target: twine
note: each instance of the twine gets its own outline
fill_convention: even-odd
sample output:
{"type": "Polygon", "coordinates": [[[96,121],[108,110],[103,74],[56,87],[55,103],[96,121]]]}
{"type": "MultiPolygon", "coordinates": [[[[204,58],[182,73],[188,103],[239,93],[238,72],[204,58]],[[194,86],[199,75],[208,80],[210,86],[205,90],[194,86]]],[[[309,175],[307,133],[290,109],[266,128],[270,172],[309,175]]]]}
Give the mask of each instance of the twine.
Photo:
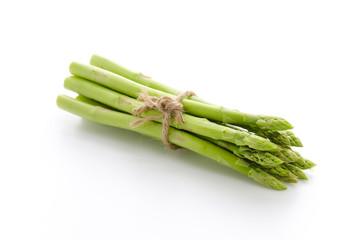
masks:
{"type": "Polygon", "coordinates": [[[168,135],[169,128],[171,120],[173,116],[176,123],[185,123],[182,115],[183,105],[179,102],[183,99],[191,95],[197,95],[191,91],[187,91],[178,95],[174,98],[167,96],[163,96],[159,98],[154,96],[149,96],[146,91],[142,91],[139,96],[137,100],[144,101],[145,105],[137,108],[133,109],[133,114],[139,117],[144,111],[152,109],[156,109],[162,112],[162,115],[158,116],[151,116],[134,121],[129,125],[133,128],[138,126],[148,121],[164,118],[163,122],[162,133],[162,140],[165,146],[170,149],[175,150],[179,148],[179,147],[169,142],[168,135]]]}

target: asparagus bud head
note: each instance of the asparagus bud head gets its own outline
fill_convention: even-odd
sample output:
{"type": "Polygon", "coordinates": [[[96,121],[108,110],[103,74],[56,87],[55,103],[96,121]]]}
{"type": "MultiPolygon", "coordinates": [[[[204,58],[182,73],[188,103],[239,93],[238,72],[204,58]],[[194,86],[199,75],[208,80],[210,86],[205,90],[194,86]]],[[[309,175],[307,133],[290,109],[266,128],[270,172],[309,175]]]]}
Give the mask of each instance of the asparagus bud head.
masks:
{"type": "Polygon", "coordinates": [[[258,116],[260,119],[256,122],[257,126],[263,129],[276,130],[274,131],[281,130],[285,130],[292,129],[293,127],[289,122],[282,118],[278,117],[270,116],[258,115],[258,116]]]}

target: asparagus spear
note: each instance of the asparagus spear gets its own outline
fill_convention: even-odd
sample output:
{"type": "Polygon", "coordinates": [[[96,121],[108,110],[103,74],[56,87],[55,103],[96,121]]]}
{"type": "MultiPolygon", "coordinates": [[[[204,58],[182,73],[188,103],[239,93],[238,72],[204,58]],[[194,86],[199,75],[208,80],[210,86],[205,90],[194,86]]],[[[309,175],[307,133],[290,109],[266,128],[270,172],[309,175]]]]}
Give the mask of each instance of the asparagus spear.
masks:
{"type": "Polygon", "coordinates": [[[246,125],[238,126],[237,126],[225,123],[224,125],[237,130],[244,129],[254,133],[259,136],[270,139],[273,142],[281,146],[286,147],[292,146],[299,147],[303,147],[303,146],[299,138],[295,136],[293,132],[289,131],[281,131],[263,130],[259,128],[251,127],[246,125]]]}
{"type": "Polygon", "coordinates": [[[208,138],[207,140],[216,144],[217,145],[226,149],[238,156],[254,162],[261,165],[261,169],[270,174],[276,177],[276,178],[285,182],[291,182],[296,183],[298,178],[308,180],[308,179],[301,169],[295,166],[285,163],[278,158],[271,154],[267,152],[255,151],[246,147],[239,147],[230,143],[223,141],[210,139],[208,138]]]}
{"type": "MultiPolygon", "coordinates": [[[[282,118],[277,117],[242,113],[236,110],[227,109],[223,107],[203,103],[186,99],[184,99],[180,102],[183,104],[185,112],[193,115],[227,123],[247,125],[264,129],[275,130],[284,130],[291,129],[292,125],[282,118]]],[[[100,68],[75,62],[71,63],[69,68],[71,73],[76,76],[82,77],[110,88],[135,98],[142,90],[146,90],[148,94],[156,97],[167,96],[174,97],[174,95],[169,94],[144,86],[123,77],[100,68]]]]}
{"type": "Polygon", "coordinates": [[[294,133],[290,131],[280,131],[284,134],[288,136],[291,144],[291,146],[299,147],[303,147],[303,145],[300,139],[294,135],[294,133]]]}
{"type": "MultiPolygon", "coordinates": [[[[169,140],[174,144],[186,148],[217,161],[219,163],[232,168],[252,178],[256,181],[268,187],[278,190],[282,190],[286,189],[286,186],[278,180],[265,172],[259,168],[252,166],[247,162],[242,159],[237,157],[231,153],[207,141],[187,133],[170,127],[169,134],[169,140]]],[[[98,123],[135,131],[157,139],[162,139],[162,125],[151,121],[139,126],[131,129],[130,124],[134,121],[140,118],[128,114],[115,111],[99,106],[95,106],[69,97],[61,94],[57,99],[57,105],[64,110],[79,116],[98,123]]]]}
{"type": "MultiPolygon", "coordinates": [[[[297,182],[297,176],[296,176],[283,164],[273,166],[269,165],[265,165],[261,167],[256,164],[252,165],[257,168],[258,167],[264,171],[274,176],[278,179],[280,179],[277,177],[282,177],[281,181],[282,180],[286,182],[297,182]]],[[[237,146],[224,141],[216,140],[211,139],[204,136],[198,136],[201,138],[209,141],[227,150],[228,150],[238,157],[239,157],[246,160],[247,161],[254,161],[251,159],[249,159],[238,152],[240,147],[242,152],[249,151],[251,155],[252,153],[252,149],[249,149],[237,146]]],[[[82,95],[78,95],[76,98],[77,100],[96,106],[101,106],[105,108],[109,108],[109,106],[104,105],[101,103],[88,98],[82,95]]],[[[280,160],[276,160],[282,163],[284,163],[280,160]]],[[[272,155],[270,156],[272,157],[277,158],[272,155]]],[[[259,152],[262,153],[264,152],[259,152]]]]}
{"type": "MultiPolygon", "coordinates": [[[[140,84],[169,94],[177,95],[183,92],[173,88],[154,80],[151,78],[139,72],[138,73],[130,70],[120,65],[115,62],[96,54],[94,54],[91,59],[90,62],[91,65],[104,69],[110,72],[114,73],[131,80],[140,84]]],[[[264,131],[259,128],[254,128],[246,126],[242,126],[262,137],[268,138],[273,142],[282,146],[292,146],[301,147],[303,146],[299,138],[296,137],[292,132],[288,131],[264,131]]],[[[190,96],[189,99],[203,103],[208,104],[212,104],[207,102],[196,96],[190,96]]]]}
{"type": "MultiPolygon", "coordinates": [[[[167,93],[174,95],[178,95],[184,92],[175,89],[171,87],[165,85],[141,73],[137,73],[130,70],[110,60],[98,55],[94,54],[91,59],[90,62],[91,65],[101,68],[114,73],[131,80],[145,86],[167,93]]],[[[190,96],[189,99],[200,102],[204,103],[211,104],[196,96],[190,96]]]]}
{"type": "Polygon", "coordinates": [[[236,156],[244,158],[254,162],[262,166],[269,167],[273,167],[283,163],[283,161],[268,152],[260,151],[253,151],[252,149],[245,147],[241,146],[237,146],[231,143],[220,140],[210,139],[212,138],[207,138],[205,139],[219,146],[228,150],[236,155],[236,156]]]}
{"type": "MultiPolygon", "coordinates": [[[[297,152],[292,150],[293,149],[287,148],[279,147],[279,150],[277,151],[270,152],[270,155],[273,155],[274,159],[277,159],[282,162],[290,163],[298,161],[304,161],[302,156],[297,152]]],[[[229,144],[228,145],[230,146],[223,146],[226,148],[233,148],[237,151],[241,152],[242,151],[253,152],[257,154],[263,154],[263,152],[258,150],[247,148],[249,147],[238,147],[232,144],[228,143],[223,143],[223,145],[229,144]]]]}
{"type": "Polygon", "coordinates": [[[244,126],[247,130],[255,133],[256,135],[264,137],[269,139],[273,142],[281,146],[291,146],[290,138],[281,133],[281,131],[262,130],[258,128],[255,128],[244,126]]]}
{"type": "Polygon", "coordinates": [[[279,180],[290,183],[297,183],[298,181],[298,177],[289,170],[285,165],[286,164],[282,164],[271,168],[262,168],[264,171],[270,174],[275,177],[279,180]]]}
{"type": "Polygon", "coordinates": [[[285,165],[286,164],[282,164],[271,168],[267,168],[263,167],[262,169],[267,172],[274,175],[285,177],[296,179],[297,179],[297,176],[290,171],[285,165]]]}
{"type": "MultiPolygon", "coordinates": [[[[268,173],[276,178],[285,182],[292,183],[296,183],[298,182],[297,178],[303,179],[307,180],[307,178],[303,171],[297,167],[287,163],[278,165],[272,164],[268,165],[268,164],[261,163],[263,165],[266,167],[261,167],[260,169],[268,173]]],[[[253,151],[244,147],[239,147],[224,141],[214,140],[210,138],[206,138],[203,136],[198,136],[218,145],[223,148],[232,152],[238,157],[243,158],[247,160],[254,161],[253,159],[258,157],[259,154],[264,152],[255,153],[257,154],[252,159],[248,158],[248,155],[244,155],[239,153],[249,152],[249,154],[254,155],[253,151]]],[[[96,106],[101,106],[107,108],[109,107],[100,103],[90,99],[82,95],[78,95],[76,98],[77,100],[96,106]]],[[[276,158],[268,153],[265,154],[270,156],[276,158]]],[[[254,163],[254,167],[258,168],[259,167],[254,163]]],[[[276,160],[282,163],[284,163],[280,160],[276,160]]],[[[260,164],[260,162],[255,161],[256,163],[260,164]]]]}
{"type": "Polygon", "coordinates": [[[256,130],[256,135],[263,136],[269,139],[273,142],[277,144],[280,143],[279,146],[279,151],[277,151],[273,152],[273,154],[281,159],[286,162],[292,162],[297,160],[302,157],[300,154],[292,150],[288,144],[290,144],[290,139],[292,142],[292,139],[287,138],[286,139],[285,134],[278,134],[287,131],[279,131],[263,130],[256,128],[250,128],[245,126],[243,127],[237,126],[230,124],[221,123],[221,124],[230,128],[233,129],[240,131],[247,131],[242,128],[250,130],[256,130]],[[272,135],[276,136],[273,139],[272,135]]]}
{"type": "Polygon", "coordinates": [[[299,153],[297,154],[298,153],[292,150],[293,149],[285,148],[281,147],[279,151],[271,152],[272,154],[280,159],[285,162],[289,163],[297,161],[301,159],[302,158],[299,153]]]}
{"type": "MultiPolygon", "coordinates": [[[[280,180],[291,182],[295,182],[295,176],[291,174],[290,170],[301,179],[307,179],[306,175],[297,167],[292,165],[276,166],[283,163],[279,158],[267,152],[257,151],[244,147],[237,146],[228,142],[217,140],[207,137],[206,140],[210,141],[232,152],[238,157],[242,157],[259,164],[268,167],[268,169],[264,168],[263,169],[274,176],[277,175],[284,178],[280,180]]],[[[134,103],[137,108],[139,103],[139,102],[133,99],[123,95],[123,100],[118,99],[120,94],[80,78],[76,77],[70,77],[65,80],[65,86],[70,90],[74,90],[80,94],[84,93],[91,97],[102,100],[108,99],[112,94],[116,94],[117,101],[105,101],[105,104],[112,105],[116,102],[126,102],[128,107],[134,103]],[[93,89],[93,94],[89,94],[88,88],[93,89]],[[102,98],[102,96],[108,96],[108,98],[102,98]],[[76,90],[76,89],[81,89],[81,91],[76,90]],[[95,91],[97,90],[104,90],[102,91],[95,91]]],[[[273,154],[280,156],[288,162],[295,161],[295,156],[299,160],[300,154],[289,149],[285,149],[280,152],[273,154]]],[[[117,108],[120,110],[131,112],[130,108],[117,108]]],[[[206,134],[216,129],[212,127],[207,130],[206,134]]],[[[89,100],[89,99],[81,96],[77,97],[85,101],[89,100]]],[[[191,128],[186,125],[186,129],[190,130],[191,128]]],[[[206,136],[199,136],[204,138],[206,136]]],[[[118,104],[113,106],[119,106],[118,104]]]]}
{"type": "Polygon", "coordinates": [[[274,174],[268,172],[269,174],[273,176],[279,180],[289,183],[297,183],[298,181],[296,177],[286,176],[282,176],[274,174]]]}
{"type": "Polygon", "coordinates": [[[290,170],[293,174],[297,176],[299,179],[308,180],[308,179],[304,172],[299,168],[298,167],[291,164],[285,163],[286,168],[290,170]]]}
{"type": "MultiPolygon", "coordinates": [[[[247,132],[245,131],[239,131],[211,122],[206,119],[202,119],[188,114],[182,114],[185,122],[182,124],[171,121],[171,126],[201,135],[203,135],[213,139],[220,139],[239,145],[245,145],[255,149],[273,151],[278,150],[278,146],[272,143],[268,140],[247,132]]],[[[109,89],[97,84],[78,77],[71,76],[65,79],[64,85],[66,89],[73,91],[102,103],[115,109],[130,113],[132,114],[132,110],[143,105],[143,103],[135,99],[109,89]]],[[[141,117],[156,116],[163,114],[156,110],[150,110],[142,113],[141,117]]],[[[155,121],[162,122],[162,118],[155,121]]]]}
{"type": "Polygon", "coordinates": [[[318,164],[316,164],[310,160],[303,158],[301,159],[300,159],[294,162],[290,163],[291,164],[301,169],[305,170],[310,169],[317,165],[318,164]]]}
{"type": "Polygon", "coordinates": [[[294,153],[300,158],[296,161],[290,163],[295,166],[296,166],[301,169],[306,170],[306,169],[310,169],[315,166],[316,166],[316,164],[310,160],[307,159],[301,156],[302,155],[298,152],[294,151],[294,153]]]}

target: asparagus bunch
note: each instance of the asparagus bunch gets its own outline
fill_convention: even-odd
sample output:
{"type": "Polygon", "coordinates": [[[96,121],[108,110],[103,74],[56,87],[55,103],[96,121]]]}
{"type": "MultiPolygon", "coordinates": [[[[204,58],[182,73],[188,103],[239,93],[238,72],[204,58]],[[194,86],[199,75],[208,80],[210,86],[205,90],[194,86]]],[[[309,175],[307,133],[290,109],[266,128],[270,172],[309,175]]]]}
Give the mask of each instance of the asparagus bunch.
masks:
{"type": "MultiPolygon", "coordinates": [[[[268,187],[278,190],[287,189],[281,181],[288,182],[296,182],[300,179],[308,179],[303,171],[316,165],[311,161],[304,158],[290,147],[294,146],[301,147],[303,143],[289,130],[293,126],[282,118],[277,117],[244,113],[219,106],[207,102],[195,96],[191,96],[180,101],[183,106],[183,122],[179,122],[172,118],[169,126],[168,140],[174,144],[208,157],[243,174],[268,187]]],[[[159,97],[167,96],[173,98],[182,92],[155,81],[145,75],[131,71],[107,59],[94,54],[89,65],[74,62],[69,65],[70,72],[74,76],[67,77],[64,82],[65,88],[79,94],[76,100],[61,94],[57,100],[57,104],[60,108],[79,116],[103,124],[139,132],[143,134],[160,140],[164,137],[162,131],[162,125],[165,120],[161,118],[150,120],[136,127],[131,127],[131,123],[140,119],[152,116],[159,116],[163,114],[158,108],[145,111],[138,117],[132,115],[135,109],[142,107],[145,103],[136,99],[142,91],[146,91],[150,96],[159,97]]]]}

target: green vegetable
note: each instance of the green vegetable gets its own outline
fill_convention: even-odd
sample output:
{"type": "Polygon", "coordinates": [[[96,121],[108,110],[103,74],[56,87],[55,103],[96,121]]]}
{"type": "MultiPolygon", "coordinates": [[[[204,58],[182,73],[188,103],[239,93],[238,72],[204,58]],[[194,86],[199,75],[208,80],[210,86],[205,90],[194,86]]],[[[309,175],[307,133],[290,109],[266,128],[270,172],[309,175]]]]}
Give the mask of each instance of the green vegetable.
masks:
{"type": "Polygon", "coordinates": [[[312,168],[317,165],[318,164],[316,164],[310,160],[303,158],[291,163],[293,165],[303,170],[311,169],[312,168]]]}
{"type": "MultiPolygon", "coordinates": [[[[114,62],[99,55],[94,54],[91,59],[90,62],[91,65],[101,68],[119,75],[131,80],[135,82],[153,89],[155,89],[169,94],[176,95],[183,93],[183,92],[175,89],[171,87],[165,85],[159,82],[155,81],[151,78],[141,73],[137,73],[130,70],[114,62]]],[[[200,102],[204,103],[211,104],[196,96],[190,96],[189,99],[200,102]]]]}
{"type": "Polygon", "coordinates": [[[246,125],[237,126],[230,124],[225,123],[227,124],[222,124],[224,125],[237,130],[244,129],[245,129],[256,134],[257,135],[262,137],[267,138],[274,143],[275,143],[283,147],[295,146],[298,147],[303,147],[303,146],[299,138],[298,138],[290,131],[281,131],[263,130],[259,128],[255,127],[251,127],[246,125]]]}
{"type": "Polygon", "coordinates": [[[280,149],[281,150],[270,153],[277,157],[283,161],[288,163],[297,161],[301,159],[302,157],[296,152],[291,149],[280,147],[280,149]]]}
{"type": "Polygon", "coordinates": [[[289,183],[297,183],[298,181],[298,177],[291,172],[284,164],[271,168],[262,168],[263,170],[273,176],[282,181],[289,183]]]}
{"type": "MultiPolygon", "coordinates": [[[[195,117],[188,114],[183,114],[185,122],[182,124],[171,121],[171,126],[201,135],[203,135],[213,139],[218,139],[230,142],[239,145],[248,146],[255,149],[271,151],[275,151],[279,149],[278,146],[263,138],[249,133],[245,131],[239,131],[214,123],[204,118],[195,117]]],[[[137,108],[143,105],[143,103],[125,95],[78,77],[71,76],[65,79],[64,84],[65,88],[95,100],[113,108],[125,112],[132,113],[133,109],[137,108]]],[[[157,116],[161,115],[162,113],[156,110],[150,110],[145,112],[141,115],[142,117],[157,116]]],[[[162,122],[163,120],[159,119],[155,121],[162,122]]]]}
{"type": "Polygon", "coordinates": [[[298,138],[290,131],[281,131],[263,130],[254,127],[242,126],[251,132],[253,132],[257,135],[266,138],[270,139],[273,142],[281,146],[285,147],[292,146],[299,147],[303,147],[303,146],[299,138],[298,138]]]}
{"type": "Polygon", "coordinates": [[[220,140],[216,140],[208,138],[202,137],[213,143],[228,150],[233,153],[237,156],[251,161],[261,166],[261,169],[270,174],[274,176],[278,179],[287,182],[297,182],[297,177],[304,180],[308,180],[307,176],[303,172],[301,169],[296,166],[286,163],[281,160],[270,153],[251,149],[250,148],[237,146],[231,143],[220,140]]]}
{"type": "Polygon", "coordinates": [[[256,163],[262,166],[269,167],[273,167],[283,163],[283,161],[271,154],[272,153],[261,151],[254,151],[254,150],[247,147],[239,146],[237,146],[231,143],[225,141],[206,138],[208,141],[212,142],[217,145],[226,149],[233,153],[237,156],[247,159],[256,163]]]}
{"type": "MultiPolygon", "coordinates": [[[[140,73],[133,72],[107,59],[94,54],[91,60],[92,66],[74,62],[70,64],[69,70],[74,76],[67,77],[64,82],[64,88],[80,94],[74,99],[61,94],[58,98],[57,103],[60,108],[79,116],[95,122],[115,127],[131,130],[161,140],[167,136],[171,143],[190,150],[210,158],[243,174],[268,187],[279,190],[287,189],[279,180],[289,183],[296,183],[299,179],[308,180],[307,175],[302,171],[317,166],[314,162],[304,158],[297,152],[293,150],[291,146],[302,147],[301,141],[288,129],[292,128],[291,124],[282,118],[269,116],[249,114],[211,104],[195,96],[190,96],[180,101],[182,106],[172,103],[172,99],[162,97],[166,96],[173,98],[181,92],[158,82],[140,73]],[[166,107],[160,106],[164,113],[156,109],[149,109],[155,104],[135,100],[142,91],[146,91],[151,97],[162,98],[159,103],[170,104],[166,107]],[[177,106],[178,116],[182,114],[184,122],[176,122],[175,118],[171,116],[169,132],[163,131],[164,120],[156,117],[173,112],[172,106],[177,106]],[[149,108],[138,117],[133,116],[135,109],[141,108],[146,104],[149,108]],[[149,118],[143,123],[132,128],[130,124],[143,118],[149,118]],[[180,112],[183,105],[184,113],[180,112]]],[[[156,98],[151,99],[156,102],[156,98]]]]}
{"type": "Polygon", "coordinates": [[[294,135],[294,133],[290,131],[281,131],[280,133],[289,137],[289,140],[291,144],[291,146],[299,147],[303,147],[303,145],[300,139],[294,135]]]}
{"type": "Polygon", "coordinates": [[[300,179],[307,180],[308,180],[307,176],[305,174],[302,170],[303,169],[298,168],[298,167],[291,164],[286,163],[285,166],[295,175],[300,179]]]}
{"type": "MultiPolygon", "coordinates": [[[[190,150],[210,158],[221,164],[229,167],[252,178],[256,181],[268,187],[278,190],[282,190],[286,189],[286,186],[278,180],[257,167],[251,165],[243,159],[237,157],[228,151],[215,145],[210,142],[171,127],[169,131],[169,140],[174,144],[190,150]]],[[[64,95],[60,95],[57,99],[57,105],[62,109],[69,112],[89,120],[106,125],[117,127],[138,132],[151,137],[161,140],[162,138],[162,125],[158,123],[150,121],[134,128],[129,127],[131,123],[139,118],[126,113],[122,113],[89,103],[90,100],[82,101],[85,98],[74,99],[64,95]]]]}
{"type": "MultiPolygon", "coordinates": [[[[229,109],[219,106],[212,105],[186,99],[181,100],[182,105],[183,104],[185,112],[195,116],[207,118],[211,120],[227,123],[247,125],[249,126],[272,130],[284,130],[291,129],[292,125],[282,118],[269,116],[249,114],[229,109]]],[[[107,71],[100,68],[79,63],[75,62],[70,64],[69,70],[72,74],[89,80],[120,92],[136,99],[138,95],[143,90],[147,91],[149,95],[157,97],[166,96],[175,97],[174,95],[168,94],[139,84],[116,74],[107,71]]]]}
{"type": "Polygon", "coordinates": [[[277,179],[283,181],[287,183],[297,183],[298,181],[299,180],[295,177],[291,176],[282,176],[270,173],[269,174],[273,176],[277,179]]]}
{"type": "MultiPolygon", "coordinates": [[[[174,95],[182,94],[182,91],[173,88],[154,80],[151,78],[139,72],[135,72],[128,69],[106,58],[99,55],[94,54],[90,61],[91,65],[104,69],[108,71],[124,77],[142,85],[146,86],[150,88],[174,95]]],[[[301,147],[303,146],[299,138],[298,138],[290,131],[268,131],[262,130],[258,127],[253,127],[246,125],[241,126],[256,134],[262,137],[269,138],[273,142],[279,145],[284,146],[292,146],[301,147]]],[[[189,99],[203,103],[208,104],[212,104],[205,101],[198,97],[194,96],[190,96],[189,99]]]]}

